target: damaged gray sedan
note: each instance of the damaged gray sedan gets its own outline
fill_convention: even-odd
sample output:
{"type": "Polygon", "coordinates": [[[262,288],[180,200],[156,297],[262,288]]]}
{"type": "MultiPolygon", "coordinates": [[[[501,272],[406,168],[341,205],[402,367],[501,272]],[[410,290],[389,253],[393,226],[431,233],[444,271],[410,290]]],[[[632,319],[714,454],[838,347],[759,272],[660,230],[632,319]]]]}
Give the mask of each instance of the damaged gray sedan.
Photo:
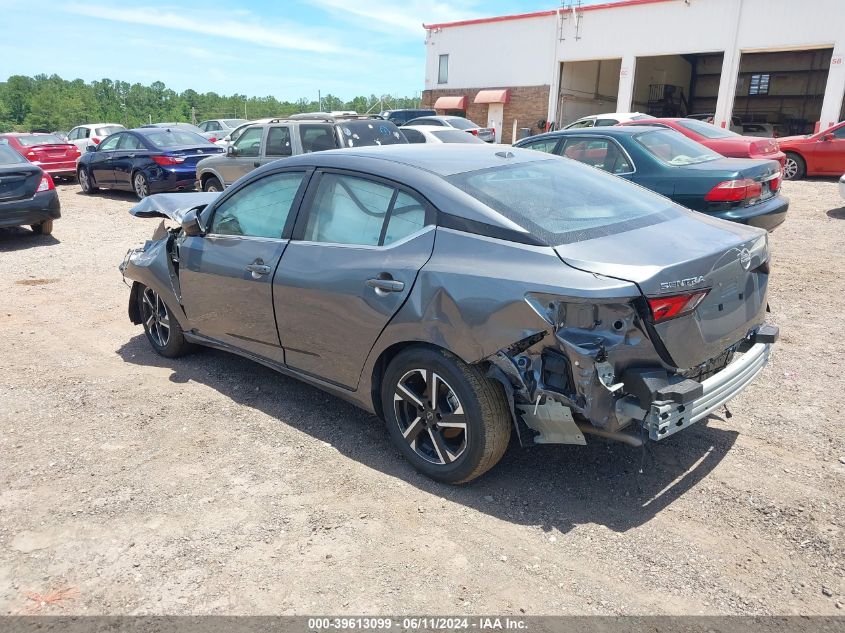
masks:
{"type": "Polygon", "coordinates": [[[165,194],[149,197],[131,211],[138,216],[171,218],[181,226],[160,231],[142,247],[129,251],[121,269],[133,282],[128,312],[132,322],[143,325],[152,348],[164,357],[177,357],[199,344],[240,354],[344,398],[384,419],[392,441],[415,467],[434,479],[455,484],[476,478],[499,462],[514,432],[522,446],[540,443],[585,444],[585,435],[597,435],[633,444],[662,440],[700,420],[741,392],[764,369],[778,328],[765,324],[769,258],[767,232],[692,212],[638,186],[579,163],[526,150],[471,146],[401,146],[314,153],[274,162],[250,173],[222,194],[165,194]]]}

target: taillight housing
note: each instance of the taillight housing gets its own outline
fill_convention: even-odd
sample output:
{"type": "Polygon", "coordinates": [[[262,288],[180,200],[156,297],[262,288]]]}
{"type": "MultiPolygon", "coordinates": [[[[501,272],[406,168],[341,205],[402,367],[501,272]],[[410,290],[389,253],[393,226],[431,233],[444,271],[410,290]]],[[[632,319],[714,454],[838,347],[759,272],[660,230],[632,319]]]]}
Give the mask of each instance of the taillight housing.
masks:
{"type": "Polygon", "coordinates": [[[42,177],[36,192],[42,192],[52,190],[56,189],[52,177],[48,174],[44,174],[42,177]]]}
{"type": "Polygon", "coordinates": [[[736,202],[756,198],[762,194],[762,183],[746,178],[720,182],[705,195],[705,200],[709,202],[736,202]]]}
{"type": "Polygon", "coordinates": [[[775,192],[779,190],[781,183],[781,178],[780,173],[768,180],[769,187],[770,191],[775,192]]]}
{"type": "Polygon", "coordinates": [[[158,165],[165,166],[170,166],[180,164],[184,162],[186,158],[179,156],[172,156],[160,155],[158,156],[153,156],[152,158],[158,165]]]}
{"type": "Polygon", "coordinates": [[[96,137],[93,137],[90,139],[93,144],[98,145],[100,144],[101,141],[102,140],[96,137]]]}
{"type": "Polygon", "coordinates": [[[26,153],[26,155],[27,159],[32,160],[36,158],[37,158],[37,153],[34,151],[30,151],[26,153]]]}
{"type": "Polygon", "coordinates": [[[207,140],[212,143],[216,143],[217,139],[216,137],[211,137],[207,140]]]}
{"type": "Polygon", "coordinates": [[[686,315],[694,311],[700,304],[709,292],[709,288],[708,289],[675,295],[648,298],[648,302],[651,309],[654,323],[657,323],[686,315]]]}
{"type": "Polygon", "coordinates": [[[478,136],[479,130],[477,129],[470,129],[466,131],[475,136],[478,136]]]}

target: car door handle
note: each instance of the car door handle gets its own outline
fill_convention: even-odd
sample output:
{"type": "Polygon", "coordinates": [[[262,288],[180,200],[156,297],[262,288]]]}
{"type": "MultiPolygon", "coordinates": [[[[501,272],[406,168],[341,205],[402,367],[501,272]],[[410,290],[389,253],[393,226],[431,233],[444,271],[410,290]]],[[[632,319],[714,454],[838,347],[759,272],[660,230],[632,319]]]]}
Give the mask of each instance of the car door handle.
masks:
{"type": "Polygon", "coordinates": [[[405,286],[404,282],[391,279],[371,278],[366,281],[366,286],[385,292],[402,292],[405,286]]]}
{"type": "Polygon", "coordinates": [[[253,278],[257,279],[264,275],[268,275],[271,271],[271,267],[260,263],[253,263],[245,267],[245,270],[251,273],[253,278]]]}

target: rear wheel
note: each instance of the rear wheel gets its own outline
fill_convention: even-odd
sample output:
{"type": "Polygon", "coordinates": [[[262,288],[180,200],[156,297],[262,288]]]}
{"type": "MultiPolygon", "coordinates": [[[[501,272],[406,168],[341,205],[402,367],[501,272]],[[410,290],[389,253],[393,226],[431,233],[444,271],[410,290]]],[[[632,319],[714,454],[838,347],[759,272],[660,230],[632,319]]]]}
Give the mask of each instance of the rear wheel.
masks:
{"type": "Polygon", "coordinates": [[[806,164],[803,158],[797,154],[792,152],[787,152],[784,167],[784,178],[787,180],[798,180],[804,177],[806,172],[806,164]]]}
{"type": "Polygon", "coordinates": [[[149,184],[145,175],[140,171],[134,173],[132,179],[134,192],[138,197],[139,199],[143,199],[149,195],[149,184]]]}
{"type": "Polygon", "coordinates": [[[390,438],[415,468],[433,479],[448,483],[463,483],[475,479],[498,463],[507,448],[511,430],[510,412],[501,384],[487,378],[479,368],[467,365],[446,351],[424,348],[411,348],[398,354],[387,368],[382,386],[382,405],[390,438]]]}
{"type": "Polygon", "coordinates": [[[149,287],[141,286],[138,293],[139,310],[147,338],[154,349],[159,354],[169,358],[173,358],[183,355],[191,350],[191,346],[185,339],[183,331],[178,322],[172,315],[168,307],[155,290],[149,287]]]}
{"type": "Polygon", "coordinates": [[[49,219],[37,224],[31,226],[32,231],[36,234],[41,235],[51,235],[53,230],[53,220],[49,219]]]}
{"type": "Polygon", "coordinates": [[[204,181],[203,186],[203,190],[206,192],[223,192],[223,186],[220,181],[220,180],[215,177],[210,177],[204,181]]]}
{"type": "Polygon", "coordinates": [[[94,184],[88,171],[85,167],[80,167],[77,172],[77,178],[83,193],[88,194],[96,192],[98,189],[94,184]]]}

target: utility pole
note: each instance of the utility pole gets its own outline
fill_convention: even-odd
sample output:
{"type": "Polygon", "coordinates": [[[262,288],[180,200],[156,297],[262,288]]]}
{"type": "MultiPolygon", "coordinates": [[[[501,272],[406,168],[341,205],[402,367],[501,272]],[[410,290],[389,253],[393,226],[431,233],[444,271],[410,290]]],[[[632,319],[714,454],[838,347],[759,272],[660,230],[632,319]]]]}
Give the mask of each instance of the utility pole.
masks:
{"type": "Polygon", "coordinates": [[[322,91],[318,90],[318,111],[322,112],[322,105],[321,92],[322,91]]]}

